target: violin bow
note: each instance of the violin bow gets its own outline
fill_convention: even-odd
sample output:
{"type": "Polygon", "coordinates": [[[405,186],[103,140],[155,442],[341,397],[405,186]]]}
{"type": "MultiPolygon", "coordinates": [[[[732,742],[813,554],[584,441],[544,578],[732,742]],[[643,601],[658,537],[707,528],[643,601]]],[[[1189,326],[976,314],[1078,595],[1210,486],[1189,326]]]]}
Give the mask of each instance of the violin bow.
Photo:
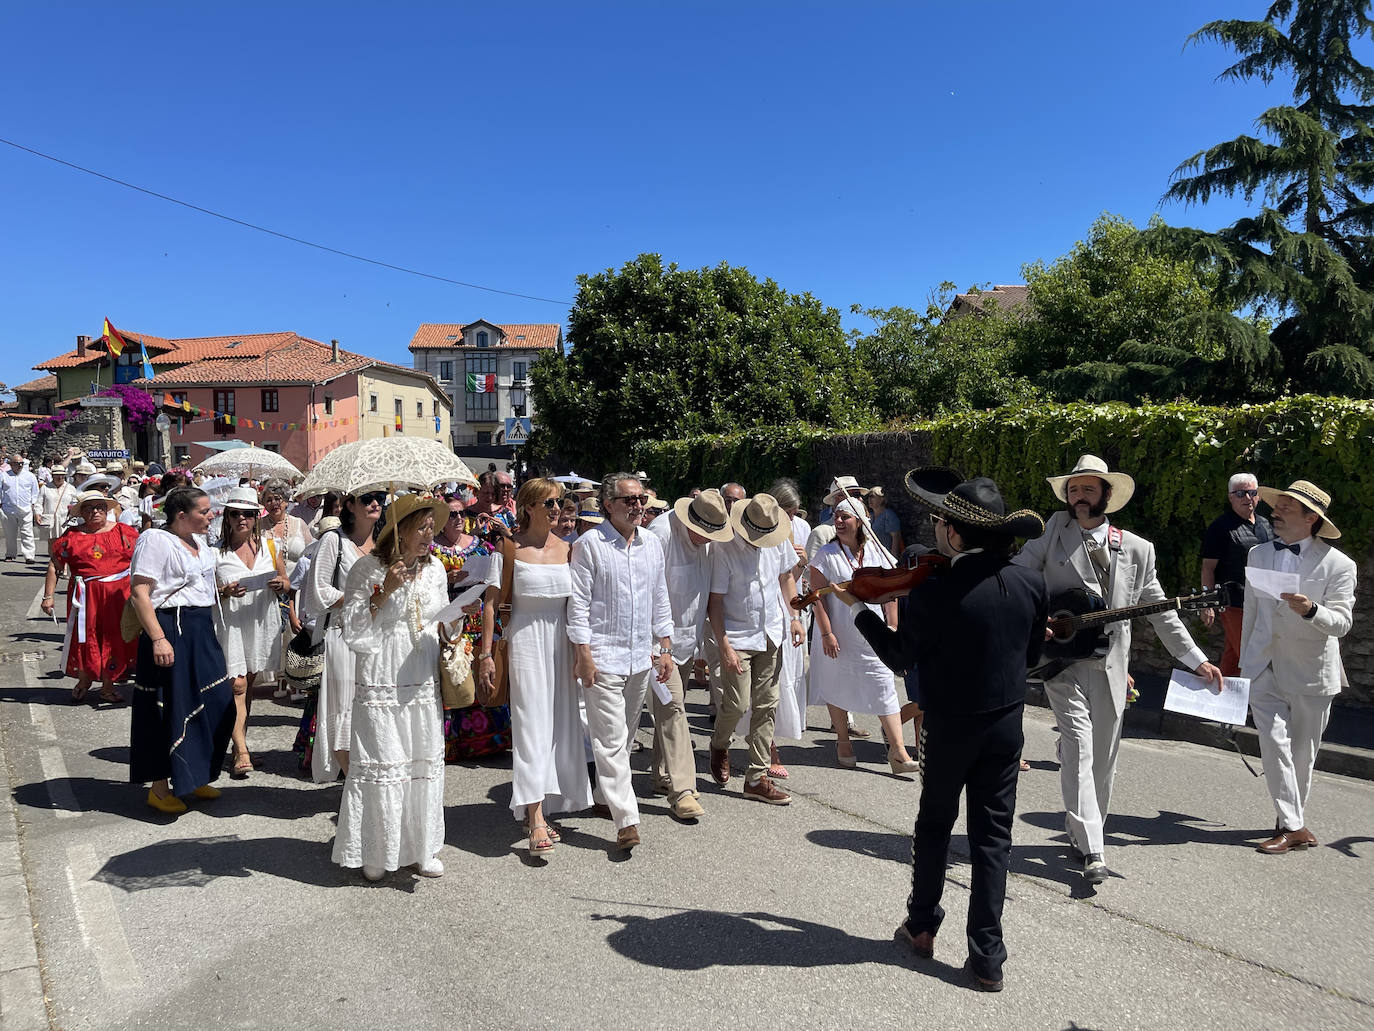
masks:
{"type": "Polygon", "coordinates": [[[845,485],[840,483],[839,488],[847,500],[855,501],[860,513],[860,520],[865,529],[868,538],[876,545],[878,549],[892,564],[893,568],[898,568],[898,561],[878,538],[866,513],[866,505],[862,500],[851,495],[845,485]]]}

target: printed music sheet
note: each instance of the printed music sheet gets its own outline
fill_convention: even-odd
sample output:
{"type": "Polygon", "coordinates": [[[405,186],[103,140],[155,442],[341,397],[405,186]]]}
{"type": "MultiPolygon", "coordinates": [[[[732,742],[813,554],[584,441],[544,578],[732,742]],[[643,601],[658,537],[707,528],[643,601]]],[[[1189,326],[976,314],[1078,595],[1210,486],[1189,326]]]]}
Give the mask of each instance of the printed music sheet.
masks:
{"type": "Polygon", "coordinates": [[[1163,709],[1231,725],[1245,725],[1250,682],[1247,678],[1227,677],[1223,679],[1223,690],[1218,694],[1209,682],[1198,676],[1179,670],[1174,670],[1171,676],[1163,709]]]}
{"type": "Polygon", "coordinates": [[[1282,600],[1279,596],[1283,593],[1297,593],[1299,589],[1299,577],[1297,572],[1283,572],[1246,566],[1247,583],[1258,593],[1276,600],[1282,600]]]}

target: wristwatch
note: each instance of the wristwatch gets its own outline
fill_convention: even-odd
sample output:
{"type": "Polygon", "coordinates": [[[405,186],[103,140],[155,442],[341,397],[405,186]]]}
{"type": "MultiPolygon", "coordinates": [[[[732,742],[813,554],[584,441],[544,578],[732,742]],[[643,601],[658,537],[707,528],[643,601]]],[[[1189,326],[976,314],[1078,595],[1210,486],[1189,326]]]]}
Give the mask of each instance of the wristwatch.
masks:
{"type": "Polygon", "coordinates": [[[671,655],[671,647],[666,648],[659,644],[654,644],[652,651],[652,657],[657,658],[666,655],[671,655]]]}

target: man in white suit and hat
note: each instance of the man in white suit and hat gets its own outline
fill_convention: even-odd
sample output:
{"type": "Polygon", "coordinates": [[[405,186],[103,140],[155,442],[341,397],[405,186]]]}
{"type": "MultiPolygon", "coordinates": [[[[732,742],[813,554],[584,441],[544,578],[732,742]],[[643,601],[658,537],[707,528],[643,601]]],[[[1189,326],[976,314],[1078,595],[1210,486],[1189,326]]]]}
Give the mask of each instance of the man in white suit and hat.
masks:
{"type": "MultiPolygon", "coordinates": [[[[1135,491],[1134,479],[1124,473],[1110,470],[1101,458],[1085,453],[1067,474],[1046,478],[1066,508],[1050,516],[1044,535],[1028,541],[1013,562],[1042,572],[1055,610],[1054,597],[1069,589],[1085,589],[1101,597],[1109,610],[1166,599],[1156,575],[1154,544],[1114,525],[1106,517],[1122,509],[1135,491]]],[[[1061,787],[1066,813],[1066,830],[1088,884],[1101,884],[1110,874],[1104,858],[1103,825],[1109,805],[1126,702],[1131,631],[1129,619],[1106,625],[1110,644],[1105,656],[1080,659],[1044,682],[1045,691],[1057,720],[1060,735],[1061,787]]],[[[1197,646],[1175,611],[1166,611],[1148,617],[1162,644],[1181,665],[1222,687],[1221,673],[1197,646]]]]}
{"type": "Polygon", "coordinates": [[[1297,480],[1284,490],[1260,486],[1260,499],[1271,506],[1275,540],[1257,545],[1249,551],[1247,568],[1298,574],[1298,591],[1280,593],[1280,601],[1260,594],[1247,581],[1241,640],[1241,672],[1251,681],[1249,701],[1258,734],[1266,781],[1277,814],[1276,835],[1258,846],[1258,851],[1271,855],[1305,849],[1319,843],[1306,824],[1306,808],[1315,760],[1334,696],[1347,684],[1338,642],[1351,628],[1356,584],[1356,563],[1326,542],[1340,537],[1340,531],[1329,518],[1330,495],[1307,480],[1297,480]]]}

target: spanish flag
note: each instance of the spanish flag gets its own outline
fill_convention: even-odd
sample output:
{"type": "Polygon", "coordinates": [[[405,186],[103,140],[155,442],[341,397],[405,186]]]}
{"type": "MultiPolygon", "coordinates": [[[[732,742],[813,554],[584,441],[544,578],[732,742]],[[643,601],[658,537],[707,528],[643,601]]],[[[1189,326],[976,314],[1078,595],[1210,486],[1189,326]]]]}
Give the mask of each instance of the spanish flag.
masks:
{"type": "Polygon", "coordinates": [[[107,317],[104,321],[104,337],[109,353],[114,357],[119,357],[126,346],[125,338],[112,326],[107,317]]]}

